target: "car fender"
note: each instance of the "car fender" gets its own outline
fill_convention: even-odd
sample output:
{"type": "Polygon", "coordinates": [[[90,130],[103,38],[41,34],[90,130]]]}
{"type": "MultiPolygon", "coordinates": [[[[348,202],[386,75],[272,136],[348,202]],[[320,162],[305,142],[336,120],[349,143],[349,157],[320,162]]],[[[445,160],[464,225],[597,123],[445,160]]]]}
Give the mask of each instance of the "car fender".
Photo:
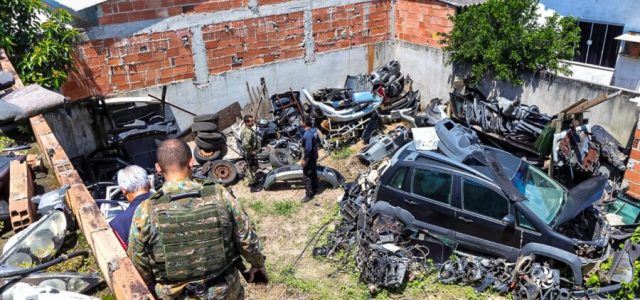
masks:
{"type": "Polygon", "coordinates": [[[564,263],[571,268],[574,276],[575,283],[579,286],[581,286],[583,282],[582,268],[582,264],[580,258],[573,253],[568,252],[564,250],[547,245],[536,243],[528,243],[522,248],[520,252],[520,256],[524,256],[531,255],[547,257],[564,263]]]}

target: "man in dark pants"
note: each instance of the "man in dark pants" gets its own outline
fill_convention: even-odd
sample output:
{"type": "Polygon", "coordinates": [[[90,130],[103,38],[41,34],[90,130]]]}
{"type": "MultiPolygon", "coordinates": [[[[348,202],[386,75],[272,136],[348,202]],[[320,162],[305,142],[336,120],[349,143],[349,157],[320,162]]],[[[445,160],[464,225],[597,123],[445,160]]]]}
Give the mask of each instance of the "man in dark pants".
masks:
{"type": "Polygon", "coordinates": [[[316,168],[318,157],[318,136],[317,129],[312,127],[312,121],[309,117],[305,117],[302,123],[304,131],[302,139],[304,154],[300,163],[303,167],[303,180],[305,187],[305,196],[302,200],[302,202],[307,202],[311,200],[318,191],[318,181],[316,168]]]}

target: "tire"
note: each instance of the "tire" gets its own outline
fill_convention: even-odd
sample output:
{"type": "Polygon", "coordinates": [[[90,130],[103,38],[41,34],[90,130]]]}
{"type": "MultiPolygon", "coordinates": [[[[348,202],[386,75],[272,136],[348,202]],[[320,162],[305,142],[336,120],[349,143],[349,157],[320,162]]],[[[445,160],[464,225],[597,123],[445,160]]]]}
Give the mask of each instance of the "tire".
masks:
{"type": "Polygon", "coordinates": [[[201,149],[196,145],[193,152],[194,157],[197,162],[201,165],[209,161],[212,161],[222,159],[227,153],[228,149],[227,147],[223,147],[222,149],[214,151],[207,151],[203,149],[201,149]]]}
{"type": "Polygon", "coordinates": [[[195,139],[195,141],[196,145],[201,149],[209,151],[218,151],[223,149],[221,148],[227,148],[226,141],[227,140],[221,139],[216,140],[204,139],[198,136],[195,139]]]}
{"type": "Polygon", "coordinates": [[[194,123],[199,122],[206,122],[213,123],[217,124],[219,120],[219,115],[215,113],[213,114],[204,114],[198,115],[193,117],[193,121],[194,123]]]}
{"type": "Polygon", "coordinates": [[[213,179],[223,185],[228,185],[234,182],[238,176],[238,172],[235,166],[232,162],[225,160],[218,160],[211,163],[209,172],[208,177],[213,179]]]}
{"type": "Polygon", "coordinates": [[[212,140],[216,140],[221,139],[226,140],[226,136],[223,134],[219,132],[200,132],[196,135],[202,139],[212,140]]]}
{"type": "Polygon", "coordinates": [[[217,131],[218,128],[216,124],[208,122],[194,122],[191,127],[193,132],[203,132],[201,131],[208,132],[212,132],[217,131]]]}
{"type": "Polygon", "coordinates": [[[278,168],[290,165],[292,165],[294,162],[292,155],[290,154],[288,150],[284,149],[273,149],[273,150],[270,155],[269,158],[271,164],[274,168],[278,168]]]}

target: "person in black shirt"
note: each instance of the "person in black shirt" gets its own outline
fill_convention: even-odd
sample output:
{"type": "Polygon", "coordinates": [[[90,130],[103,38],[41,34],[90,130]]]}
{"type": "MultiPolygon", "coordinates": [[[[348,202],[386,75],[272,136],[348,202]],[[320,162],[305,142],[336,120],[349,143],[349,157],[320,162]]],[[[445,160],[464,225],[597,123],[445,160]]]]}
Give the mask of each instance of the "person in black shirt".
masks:
{"type": "Polygon", "coordinates": [[[311,200],[318,191],[318,180],[316,168],[318,157],[318,136],[317,129],[312,127],[312,121],[309,117],[305,117],[302,123],[304,129],[304,133],[302,139],[304,154],[300,163],[303,167],[303,180],[305,187],[305,196],[302,200],[302,202],[307,202],[311,200]]]}

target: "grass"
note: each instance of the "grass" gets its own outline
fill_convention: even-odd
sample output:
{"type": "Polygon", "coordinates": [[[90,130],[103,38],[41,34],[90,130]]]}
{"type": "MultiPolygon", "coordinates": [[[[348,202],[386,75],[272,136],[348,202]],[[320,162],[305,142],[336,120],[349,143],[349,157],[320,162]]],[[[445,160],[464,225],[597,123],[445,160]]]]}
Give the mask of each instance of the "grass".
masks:
{"type": "Polygon", "coordinates": [[[346,147],[336,151],[331,154],[331,157],[336,160],[340,160],[345,159],[350,157],[356,153],[356,151],[350,147],[346,147]]]}
{"type": "Polygon", "coordinates": [[[256,199],[250,200],[246,198],[240,198],[240,203],[249,208],[252,216],[257,216],[264,217],[262,216],[272,215],[286,217],[290,217],[294,215],[302,206],[300,202],[295,200],[289,199],[270,201],[260,200],[262,199],[256,199]]]}
{"type": "Polygon", "coordinates": [[[286,217],[292,216],[295,212],[297,212],[300,207],[301,206],[299,201],[296,201],[288,199],[289,200],[282,200],[272,203],[272,210],[273,214],[286,217]]]}

